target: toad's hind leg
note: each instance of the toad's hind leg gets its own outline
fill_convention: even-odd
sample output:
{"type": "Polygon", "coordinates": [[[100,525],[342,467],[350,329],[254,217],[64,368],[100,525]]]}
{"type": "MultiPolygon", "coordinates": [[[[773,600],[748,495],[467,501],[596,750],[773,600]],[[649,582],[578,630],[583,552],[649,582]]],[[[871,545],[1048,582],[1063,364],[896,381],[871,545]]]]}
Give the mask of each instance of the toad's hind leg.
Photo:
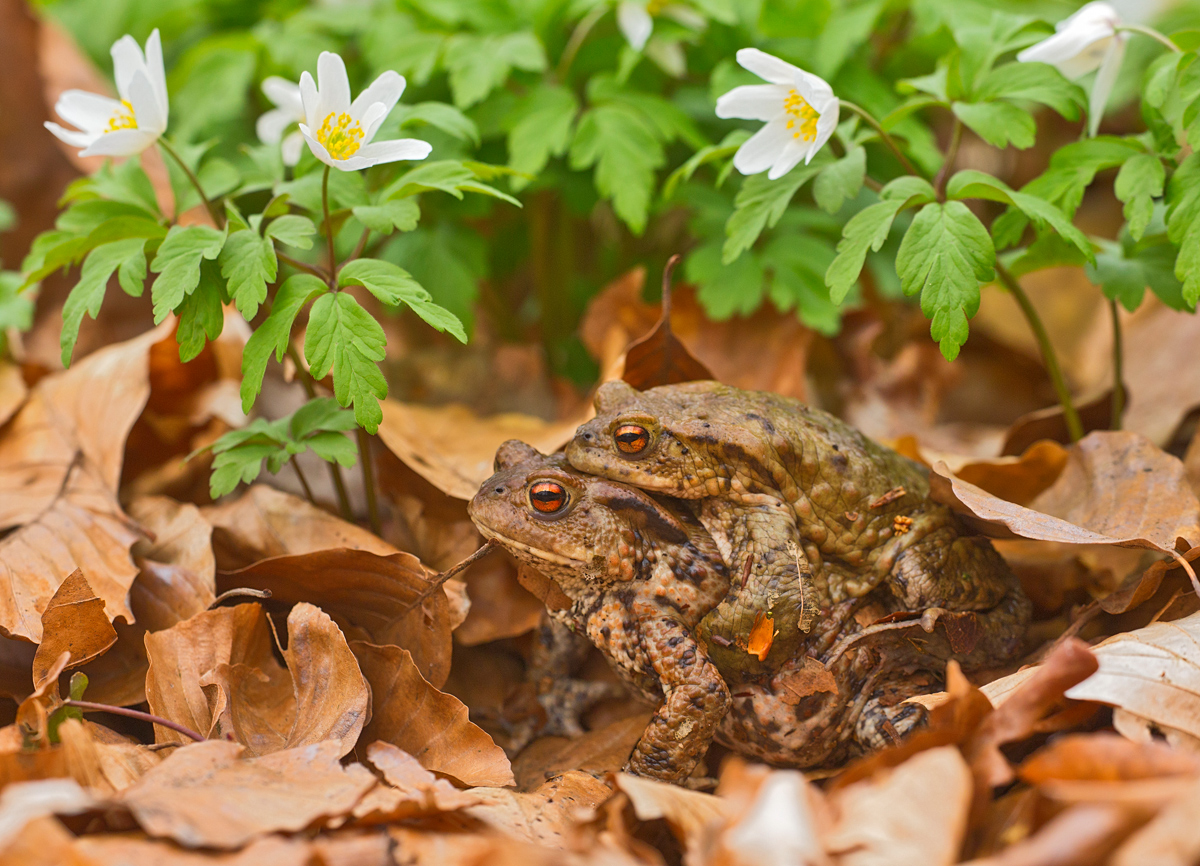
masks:
{"type": "Polygon", "coordinates": [[[941,687],[940,680],[930,672],[919,672],[914,674],[899,675],[878,681],[866,701],[856,721],[854,735],[859,746],[866,751],[873,751],[897,744],[914,730],[924,725],[928,718],[928,711],[922,704],[906,701],[910,698],[938,691],[941,687]]]}

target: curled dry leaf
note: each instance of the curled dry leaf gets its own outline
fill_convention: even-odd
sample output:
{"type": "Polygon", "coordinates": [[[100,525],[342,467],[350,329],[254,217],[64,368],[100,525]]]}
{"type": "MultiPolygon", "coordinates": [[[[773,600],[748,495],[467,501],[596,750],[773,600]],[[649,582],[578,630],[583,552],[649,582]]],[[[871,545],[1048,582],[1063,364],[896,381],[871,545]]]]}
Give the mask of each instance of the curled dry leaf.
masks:
{"type": "Polygon", "coordinates": [[[826,840],[829,852],[838,855],[839,866],[947,866],[958,861],[958,853],[965,835],[973,788],[971,773],[959,750],[950,745],[922,751],[890,771],[839,789],[831,796],[830,805],[838,817],[826,840]]]}
{"type": "Polygon", "coordinates": [[[522,586],[518,578],[518,566],[509,554],[501,550],[493,552],[483,560],[471,566],[465,573],[465,583],[472,604],[463,624],[453,632],[456,642],[466,647],[523,634],[537,627],[544,616],[545,606],[522,586]]]}
{"type": "Polygon", "coordinates": [[[129,786],[162,760],[162,755],[101,726],[74,719],[66,719],[58,728],[67,773],[86,789],[97,796],[108,796],[129,786]]]}
{"type": "Polygon", "coordinates": [[[70,779],[49,779],[41,781],[20,782],[6,786],[0,796],[0,850],[5,849],[29,822],[49,815],[75,815],[97,808],[99,801],[82,789],[78,783],[70,779]]]}
{"type": "Polygon", "coordinates": [[[365,745],[380,741],[394,745],[416,758],[426,769],[452,778],[468,786],[506,786],[514,783],[511,766],[504,753],[483,730],[468,720],[468,708],[456,698],[438,690],[424,678],[407,650],[394,646],[378,646],[356,640],[350,645],[371,688],[372,715],[359,740],[365,745]]]}
{"type": "Polygon", "coordinates": [[[374,644],[402,646],[410,651],[423,676],[439,688],[449,674],[451,647],[451,621],[447,591],[439,588],[418,604],[418,599],[430,586],[428,575],[417,557],[399,551],[384,555],[364,550],[332,549],[266,559],[238,571],[221,575],[220,590],[248,587],[272,592],[271,606],[288,606],[309,600],[338,619],[352,639],[362,639],[374,644]]]}
{"type": "Polygon", "coordinates": [[[705,845],[707,860],[716,866],[825,866],[831,862],[818,829],[827,825],[830,818],[822,793],[809,783],[800,772],[792,770],[775,771],[761,764],[750,764],[737,757],[725,763],[716,793],[724,805],[728,820],[724,826],[711,826],[705,845]]]}
{"type": "Polygon", "coordinates": [[[148,351],[171,327],[167,324],[129,341],[102,349],[66,371],[43,378],[0,436],[0,507],[0,529],[17,528],[0,542],[0,632],[39,643],[42,637],[40,615],[58,587],[77,568],[83,568],[95,593],[105,602],[107,617],[133,619],[125,598],[137,572],[128,552],[138,535],[115,501],[126,437],[149,397],[148,351]]]}
{"type": "Polygon", "coordinates": [[[645,778],[620,773],[615,776],[616,787],[628,797],[638,819],[644,821],[665,819],[678,840],[684,847],[687,857],[697,857],[704,839],[726,820],[729,810],[722,800],[712,795],[645,778]]]}
{"type": "Polygon", "coordinates": [[[183,746],[120,795],[120,800],[150,836],[171,839],[185,847],[236,849],[267,833],[300,831],[324,818],[346,814],[375,782],[374,776],[361,765],[341,766],[339,742],[331,741],[278,752],[258,758],[245,758],[242,745],[223,741],[210,741],[183,746]]]}
{"type": "Polygon", "coordinates": [[[414,817],[454,811],[481,803],[478,797],[467,791],[461,791],[444,779],[439,778],[425,768],[412,756],[390,743],[378,741],[367,747],[367,758],[383,775],[387,783],[371,790],[354,808],[354,817],[361,823],[389,823],[414,817]]]}
{"type": "Polygon", "coordinates": [[[117,641],[117,634],[104,611],[105,602],[96,597],[82,571],[77,568],[58,588],[42,615],[43,638],[33,659],[33,680],[36,689],[47,680],[50,670],[62,652],[70,654],[66,669],[77,667],[101,655],[117,641]]]}
{"type": "Polygon", "coordinates": [[[693,356],[673,332],[671,321],[672,294],[671,275],[681,256],[676,255],[667,261],[663,274],[661,313],[653,329],[627,347],[625,354],[622,378],[635,389],[644,390],[657,386],[697,380],[709,380],[715,378],[706,366],[693,356]]]}
{"type": "Polygon", "coordinates": [[[1043,440],[1033,443],[1018,456],[1004,456],[987,459],[930,451],[920,446],[914,436],[903,436],[893,444],[896,450],[931,467],[939,461],[947,465],[956,477],[1008,502],[1026,504],[1053,484],[1061,474],[1068,460],[1067,448],[1053,441],[1043,440]]]}
{"type": "Polygon", "coordinates": [[[196,506],[161,496],[144,496],[134,499],[129,506],[129,515],[147,531],[151,540],[140,541],[134,546],[133,553],[143,559],[185,568],[211,587],[215,577],[215,559],[212,548],[212,527],[196,506]]]}
{"type": "Polygon", "coordinates": [[[168,841],[160,841],[130,834],[116,835],[90,835],[79,838],[72,849],[92,866],[210,866],[311,866],[318,861],[314,860],[313,844],[308,841],[272,835],[253,840],[241,851],[224,853],[190,851],[168,841]]]}
{"type": "Polygon", "coordinates": [[[1193,779],[1188,788],[1169,803],[1148,823],[1125,840],[1109,861],[1112,866],[1144,866],[1149,863],[1158,866],[1189,866],[1200,860],[1200,833],[1196,833],[1196,822],[1200,809],[1200,779],[1193,779]]]}
{"type": "Polygon", "coordinates": [[[569,771],[544,783],[532,792],[522,793],[502,788],[478,788],[470,792],[484,801],[479,805],[462,810],[497,831],[511,838],[535,842],[555,848],[565,848],[568,836],[578,823],[612,795],[612,788],[593,776],[579,771],[569,771]]]}
{"type": "Polygon", "coordinates": [[[28,390],[26,386],[19,367],[6,361],[0,361],[0,426],[5,423],[25,400],[28,390]]]}

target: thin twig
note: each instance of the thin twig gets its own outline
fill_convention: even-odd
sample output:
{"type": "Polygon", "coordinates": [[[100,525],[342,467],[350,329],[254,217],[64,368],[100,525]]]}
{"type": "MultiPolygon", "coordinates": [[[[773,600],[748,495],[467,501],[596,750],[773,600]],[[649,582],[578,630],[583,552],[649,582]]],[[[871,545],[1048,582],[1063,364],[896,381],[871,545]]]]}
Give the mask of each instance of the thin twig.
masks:
{"type": "Polygon", "coordinates": [[[481,547],[469,556],[447,570],[432,577],[427,587],[411,602],[406,605],[406,609],[413,609],[421,604],[447,581],[490,553],[500,545],[495,539],[488,539],[481,547]]]}
{"type": "Polygon", "coordinates": [[[1110,428],[1114,430],[1121,430],[1123,421],[1123,414],[1126,396],[1123,381],[1123,343],[1118,304],[1114,299],[1109,301],[1113,336],[1113,358],[1114,374],[1113,389],[1111,401],[1111,411],[1110,428]]]}
{"type": "Polygon", "coordinates": [[[209,611],[219,606],[223,603],[231,598],[240,597],[248,597],[266,600],[272,598],[272,592],[269,590],[259,590],[247,587],[238,587],[226,591],[217,596],[214,600],[208,607],[209,611]]]}
{"type": "Polygon", "coordinates": [[[995,271],[1000,281],[1010,292],[1016,300],[1032,331],[1039,346],[1044,364],[1057,394],[1064,413],[1064,418],[1071,441],[1077,441],[1083,437],[1083,427],[1061,368],[1045,327],[1029,298],[1013,275],[997,260],[995,264],[995,271]]]}
{"type": "Polygon", "coordinates": [[[856,113],[878,134],[885,145],[892,151],[908,174],[919,177],[926,177],[923,173],[917,170],[896,144],[893,138],[883,129],[881,125],[866,109],[845,100],[840,100],[841,107],[856,113]]]}
{"type": "MultiPolygon", "coordinates": [[[[159,138],[158,142],[161,148],[172,157],[184,172],[197,192],[215,227],[224,228],[224,220],[205,193],[198,178],[187,165],[182,158],[168,142],[165,138],[159,138]]],[[[179,213],[174,216],[178,219],[179,213]]]]}
{"type": "Polygon", "coordinates": [[[945,159],[934,180],[934,185],[939,201],[944,200],[945,187],[957,158],[963,135],[964,125],[956,116],[953,126],[950,144],[945,159]]]}
{"type": "Polygon", "coordinates": [[[65,700],[64,705],[85,711],[104,712],[129,717],[150,723],[173,730],[197,742],[205,742],[206,738],[186,727],[167,719],[147,713],[123,707],[78,700],[65,700]]]}
{"type": "Polygon", "coordinates": [[[358,449],[371,530],[377,536],[382,537],[382,528],[376,494],[373,463],[371,458],[370,437],[366,430],[358,426],[356,430],[356,436],[358,449]]]}

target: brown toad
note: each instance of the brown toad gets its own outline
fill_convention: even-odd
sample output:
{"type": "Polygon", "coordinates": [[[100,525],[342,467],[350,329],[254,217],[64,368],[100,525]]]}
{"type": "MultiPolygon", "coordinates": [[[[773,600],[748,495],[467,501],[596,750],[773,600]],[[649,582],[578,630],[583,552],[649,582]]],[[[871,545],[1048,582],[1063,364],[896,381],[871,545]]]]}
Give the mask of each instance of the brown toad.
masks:
{"type": "Polygon", "coordinates": [[[684,503],[669,503],[628,486],[574,471],[560,454],[547,457],[516,441],[506,443],[497,454],[497,474],[484,484],[468,508],[479,530],[554,580],[571,600],[571,608],[551,612],[563,623],[584,632],[631,687],[661,705],[637,745],[627,767],[631,772],[671,781],[686,780],[715,737],[738,752],[782,765],[806,767],[840,760],[852,753],[888,742],[887,734],[902,733],[924,717],[920,706],[899,704],[906,696],[936,689],[936,677],[949,650],[923,655],[893,632],[858,641],[846,635],[865,634],[860,626],[890,612],[873,597],[843,600],[819,620],[804,651],[754,681],[713,664],[710,646],[696,639],[704,620],[727,594],[730,576],[715,544],[684,503]]]}
{"type": "Polygon", "coordinates": [[[707,623],[711,630],[706,636],[721,667],[749,674],[774,672],[803,645],[814,608],[824,610],[882,588],[892,595],[891,610],[919,613],[935,607],[959,612],[997,610],[976,641],[957,655],[968,667],[1004,659],[1018,647],[1031,609],[1008,567],[986,539],[970,536],[948,508],[930,500],[926,469],[874,441],[827,413],[773,393],[744,391],[714,382],[692,382],[637,391],[621,381],[603,384],[596,397],[597,418],[581,426],[565,452],[574,468],[660,494],[695,501],[699,518],[719,546],[733,578],[730,592],[707,623]]]}

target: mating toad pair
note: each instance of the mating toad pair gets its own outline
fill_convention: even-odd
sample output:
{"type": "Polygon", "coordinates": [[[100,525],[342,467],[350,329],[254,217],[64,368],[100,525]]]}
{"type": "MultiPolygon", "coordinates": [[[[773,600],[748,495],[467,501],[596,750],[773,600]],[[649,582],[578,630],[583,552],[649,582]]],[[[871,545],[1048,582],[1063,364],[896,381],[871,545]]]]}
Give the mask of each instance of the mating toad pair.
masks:
{"type": "Polygon", "coordinates": [[[469,508],[480,531],[556,582],[573,604],[551,614],[595,643],[625,682],[660,706],[634,750],[628,771],[677,783],[690,777],[714,738],[739,753],[782,766],[824,767],[896,740],[924,720],[925,710],[905,698],[937,690],[948,659],[969,669],[1004,662],[1020,645],[1031,607],[1005,562],[986,539],[970,535],[946,507],[929,500],[927,470],[821,411],[770,393],[744,391],[707,381],[638,390],[612,381],[596,394],[597,417],[580,428],[564,453],[545,456],[521,442],[509,441],[496,454],[497,473],[482,486],[469,508]]]}

